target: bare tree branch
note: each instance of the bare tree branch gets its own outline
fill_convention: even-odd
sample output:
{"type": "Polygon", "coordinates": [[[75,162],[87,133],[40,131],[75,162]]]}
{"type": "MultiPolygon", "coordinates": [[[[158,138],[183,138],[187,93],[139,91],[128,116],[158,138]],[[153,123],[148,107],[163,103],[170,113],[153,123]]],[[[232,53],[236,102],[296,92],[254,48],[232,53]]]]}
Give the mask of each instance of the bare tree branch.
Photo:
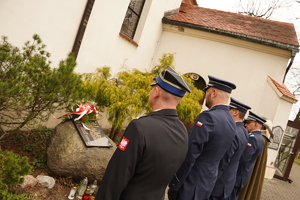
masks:
{"type": "Polygon", "coordinates": [[[269,18],[273,15],[275,10],[282,8],[286,8],[292,5],[290,1],[282,0],[263,0],[265,1],[257,0],[238,0],[236,4],[233,6],[234,12],[235,12],[246,15],[259,17],[268,19],[269,18]]]}

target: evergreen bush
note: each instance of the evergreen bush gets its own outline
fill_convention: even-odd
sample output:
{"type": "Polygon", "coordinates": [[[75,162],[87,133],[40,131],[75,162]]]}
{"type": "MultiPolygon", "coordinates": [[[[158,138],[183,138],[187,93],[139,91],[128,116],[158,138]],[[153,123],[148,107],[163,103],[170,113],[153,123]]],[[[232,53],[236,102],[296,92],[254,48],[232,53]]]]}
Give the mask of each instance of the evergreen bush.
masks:
{"type": "Polygon", "coordinates": [[[2,41],[0,41],[0,126],[7,130],[20,129],[29,125],[35,125],[39,122],[47,121],[50,115],[57,111],[64,109],[70,104],[81,100],[84,95],[81,88],[82,82],[80,76],[74,72],[76,65],[76,60],[71,52],[66,59],[61,61],[58,67],[51,67],[50,54],[45,50],[46,46],[38,35],[34,34],[32,43],[29,41],[25,43],[22,49],[15,47],[9,43],[7,37],[2,37],[2,41]]]}
{"type": "Polygon", "coordinates": [[[32,168],[28,162],[28,158],[26,157],[22,157],[10,151],[2,151],[0,148],[0,199],[11,200],[26,200],[28,196],[28,194],[17,195],[11,188],[16,185],[24,182],[24,180],[22,176],[29,174],[32,168]]]}
{"type": "MultiPolygon", "coordinates": [[[[111,77],[110,68],[106,66],[97,69],[95,73],[90,73],[82,74],[84,88],[86,92],[86,97],[88,97],[90,101],[94,101],[102,109],[106,108],[106,111],[108,115],[108,121],[111,123],[112,127],[109,137],[114,141],[118,141],[117,137],[123,126],[134,118],[151,112],[150,104],[148,104],[151,87],[150,85],[154,78],[164,69],[169,66],[175,68],[173,64],[174,60],[174,54],[163,54],[159,60],[159,64],[155,65],[150,71],[141,71],[137,69],[125,70],[118,73],[116,77],[111,77]]],[[[204,92],[196,87],[193,80],[185,75],[184,78],[191,86],[191,93],[187,93],[177,107],[177,112],[180,119],[185,123],[192,123],[200,112],[202,107],[199,102],[204,96],[204,92]]]]}

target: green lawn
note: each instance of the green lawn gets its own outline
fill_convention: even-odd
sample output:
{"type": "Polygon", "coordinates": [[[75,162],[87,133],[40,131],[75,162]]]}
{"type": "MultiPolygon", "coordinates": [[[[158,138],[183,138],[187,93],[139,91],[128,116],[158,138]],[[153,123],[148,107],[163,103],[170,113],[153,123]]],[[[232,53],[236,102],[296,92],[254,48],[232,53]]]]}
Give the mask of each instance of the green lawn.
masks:
{"type": "Polygon", "coordinates": [[[296,158],[295,157],[294,162],[300,165],[300,159],[298,158],[296,158]]]}

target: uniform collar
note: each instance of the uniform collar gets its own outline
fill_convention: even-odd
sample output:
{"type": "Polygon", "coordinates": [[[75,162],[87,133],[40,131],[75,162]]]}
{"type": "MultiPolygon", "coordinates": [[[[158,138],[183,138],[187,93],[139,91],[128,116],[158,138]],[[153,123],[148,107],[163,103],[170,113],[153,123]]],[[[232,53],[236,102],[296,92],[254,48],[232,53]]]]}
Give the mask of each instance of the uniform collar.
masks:
{"type": "Polygon", "coordinates": [[[255,130],[251,132],[250,131],[249,135],[254,134],[254,135],[257,134],[261,134],[261,130],[255,130]]]}
{"type": "Polygon", "coordinates": [[[157,110],[152,112],[148,114],[148,116],[152,116],[165,115],[171,115],[178,116],[177,113],[176,109],[159,109],[157,110]]]}
{"type": "Polygon", "coordinates": [[[225,104],[217,104],[219,105],[214,105],[214,106],[210,108],[210,110],[214,109],[218,109],[229,110],[229,106],[225,104]]]}
{"type": "Polygon", "coordinates": [[[244,123],[242,122],[236,122],[236,126],[240,126],[244,127],[244,123]]]}

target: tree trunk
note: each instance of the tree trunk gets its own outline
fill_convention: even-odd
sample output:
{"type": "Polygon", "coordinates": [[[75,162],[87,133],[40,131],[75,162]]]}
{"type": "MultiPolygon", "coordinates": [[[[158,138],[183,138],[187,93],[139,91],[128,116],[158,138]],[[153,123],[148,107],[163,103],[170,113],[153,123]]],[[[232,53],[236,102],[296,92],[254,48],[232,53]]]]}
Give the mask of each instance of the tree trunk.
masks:
{"type": "Polygon", "coordinates": [[[113,140],[116,144],[120,142],[121,141],[117,141],[117,139],[120,139],[122,137],[123,133],[123,131],[121,130],[116,130],[114,136],[113,140]],[[118,138],[119,135],[120,138],[118,138]]]}
{"type": "Polygon", "coordinates": [[[121,136],[122,138],[123,132],[122,130],[116,130],[112,128],[110,133],[109,138],[112,140],[118,145],[119,141],[117,141],[119,135],[120,138],[121,136]]]}
{"type": "Polygon", "coordinates": [[[113,139],[115,136],[115,132],[114,128],[111,128],[111,129],[110,133],[109,138],[113,140],[113,139]]]}

